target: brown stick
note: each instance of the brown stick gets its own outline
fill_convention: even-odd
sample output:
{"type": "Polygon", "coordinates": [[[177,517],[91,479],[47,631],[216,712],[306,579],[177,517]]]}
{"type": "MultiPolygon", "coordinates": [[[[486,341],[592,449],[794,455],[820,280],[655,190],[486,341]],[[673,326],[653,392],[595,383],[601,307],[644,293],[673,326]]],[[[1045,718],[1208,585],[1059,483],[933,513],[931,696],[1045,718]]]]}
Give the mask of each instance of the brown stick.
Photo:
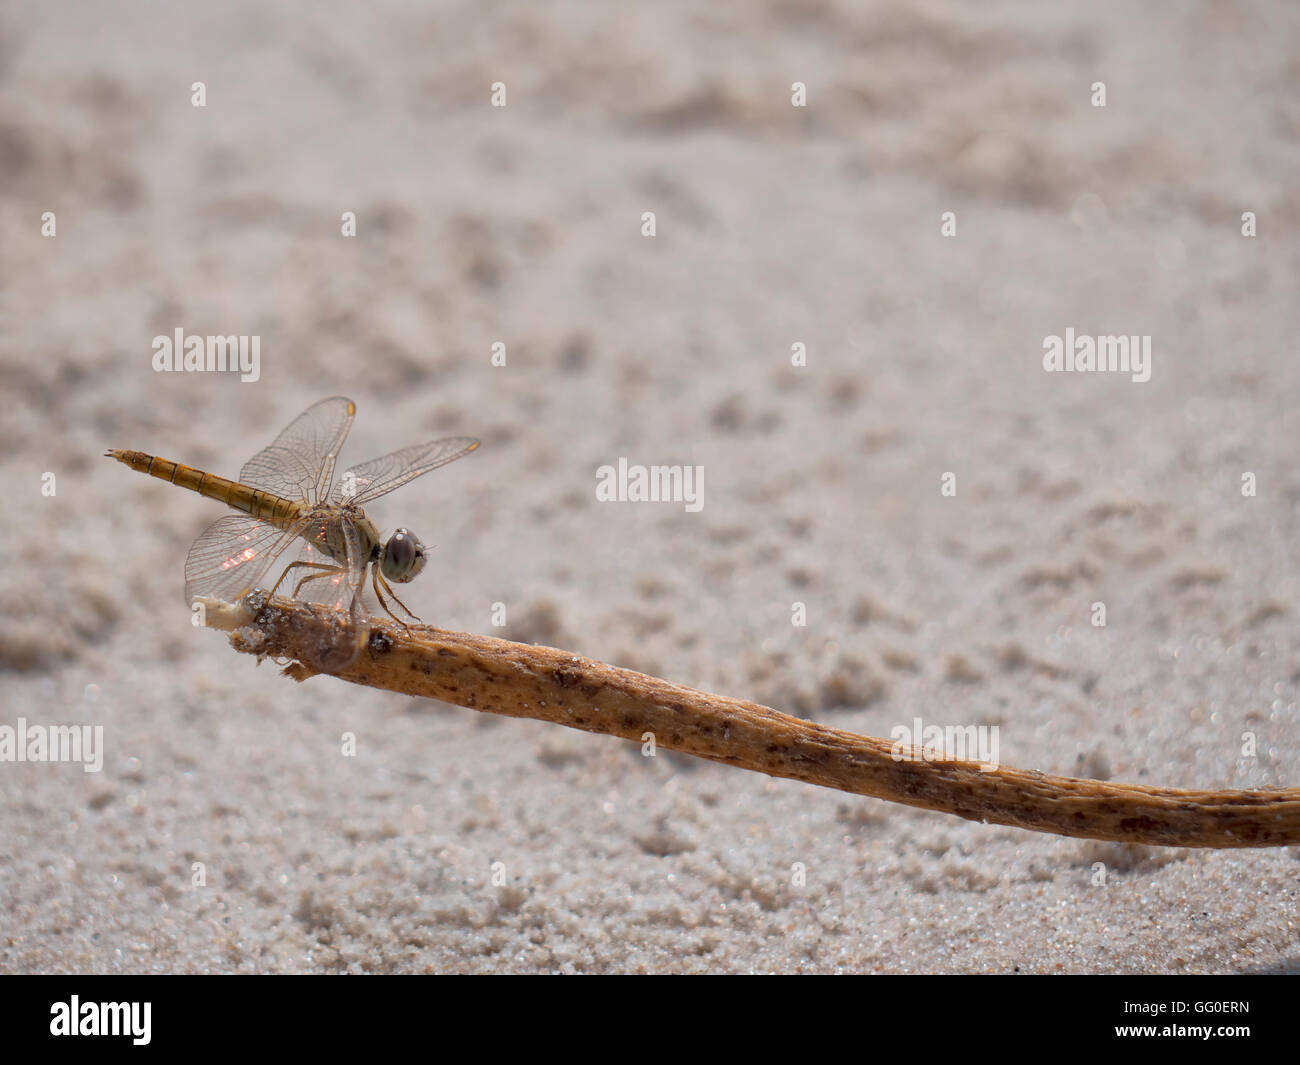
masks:
{"type": "Polygon", "coordinates": [[[251,597],[237,608],[207,600],[208,625],[232,631],[231,645],[242,652],[293,660],[285,672],[301,681],[321,671],[354,683],[435,699],[494,714],[537,719],[641,742],[651,733],[656,745],[741,768],[983,821],[1069,836],[1167,846],[1235,848],[1300,845],[1300,789],[1234,790],[1182,790],[1063,777],[1005,767],[987,771],[975,762],[920,760],[894,760],[891,741],[859,735],[785,715],[762,705],[700,691],[554,649],[424,626],[404,628],[373,618],[361,644],[345,613],[278,598],[258,611],[261,600],[251,597]]]}

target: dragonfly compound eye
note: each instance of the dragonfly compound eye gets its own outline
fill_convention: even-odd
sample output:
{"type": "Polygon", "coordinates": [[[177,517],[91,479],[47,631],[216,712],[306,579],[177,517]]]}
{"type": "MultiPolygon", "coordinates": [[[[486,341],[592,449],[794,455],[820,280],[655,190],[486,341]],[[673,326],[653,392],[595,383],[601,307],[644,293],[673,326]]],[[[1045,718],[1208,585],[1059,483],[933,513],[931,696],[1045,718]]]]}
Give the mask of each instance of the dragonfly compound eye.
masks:
{"type": "Polygon", "coordinates": [[[381,567],[384,577],[393,582],[403,583],[412,580],[425,566],[425,553],[423,545],[415,535],[405,528],[398,528],[386,543],[381,567]]]}

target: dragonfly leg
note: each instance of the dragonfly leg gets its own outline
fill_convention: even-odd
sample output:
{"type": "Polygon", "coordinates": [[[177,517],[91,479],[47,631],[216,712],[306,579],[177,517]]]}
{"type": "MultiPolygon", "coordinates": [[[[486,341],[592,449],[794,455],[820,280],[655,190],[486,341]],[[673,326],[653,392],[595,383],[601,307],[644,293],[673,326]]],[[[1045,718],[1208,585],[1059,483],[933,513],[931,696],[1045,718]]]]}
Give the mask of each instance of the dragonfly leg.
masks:
{"type": "Polygon", "coordinates": [[[293,598],[297,598],[303,585],[311,580],[329,577],[342,571],[342,567],[317,563],[299,563],[310,568],[326,571],[310,574],[301,578],[294,587],[293,598]]]}
{"type": "MultiPolygon", "coordinates": [[[[289,564],[281,574],[269,593],[268,598],[273,597],[277,589],[292,570],[299,568],[328,569],[333,570],[339,568],[319,563],[314,563],[303,560],[299,560],[289,564]]],[[[293,598],[297,598],[298,590],[303,582],[299,581],[293,593],[293,598]]]]}
{"type": "Polygon", "coordinates": [[[420,618],[407,608],[380,573],[377,566],[372,571],[372,583],[377,597],[381,605],[390,616],[405,628],[406,626],[388,606],[380,589],[381,584],[391,597],[408,616],[417,622],[421,622],[420,618]]]}

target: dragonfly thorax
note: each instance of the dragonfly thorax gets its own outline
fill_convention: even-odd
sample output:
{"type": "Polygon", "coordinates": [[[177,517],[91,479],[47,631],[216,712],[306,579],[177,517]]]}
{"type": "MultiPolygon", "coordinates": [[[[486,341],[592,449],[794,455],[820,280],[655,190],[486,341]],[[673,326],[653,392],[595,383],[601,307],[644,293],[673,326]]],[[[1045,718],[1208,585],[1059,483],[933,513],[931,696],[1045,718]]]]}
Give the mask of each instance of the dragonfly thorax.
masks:
{"type": "Polygon", "coordinates": [[[345,504],[323,504],[314,509],[311,519],[302,536],[320,552],[341,563],[346,563],[348,556],[344,528],[345,524],[355,531],[357,554],[363,566],[375,564],[387,580],[399,583],[409,582],[423,570],[426,560],[425,547],[416,535],[406,528],[397,528],[385,543],[378,529],[359,506],[345,504]]]}
{"type": "Polygon", "coordinates": [[[345,521],[355,532],[358,540],[359,556],[363,566],[373,560],[382,543],[378,529],[361,508],[349,505],[324,504],[315,508],[310,522],[302,534],[303,538],[324,554],[342,564],[347,562],[348,556],[344,526],[345,521]]]}

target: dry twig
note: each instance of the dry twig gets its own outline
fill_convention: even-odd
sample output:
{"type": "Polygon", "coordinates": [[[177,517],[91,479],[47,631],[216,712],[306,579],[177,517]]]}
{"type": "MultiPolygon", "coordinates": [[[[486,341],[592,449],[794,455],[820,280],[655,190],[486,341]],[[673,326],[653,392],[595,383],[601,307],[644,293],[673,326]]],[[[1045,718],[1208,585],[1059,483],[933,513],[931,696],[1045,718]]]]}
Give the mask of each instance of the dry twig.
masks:
{"type": "Polygon", "coordinates": [[[285,672],[301,681],[321,671],[349,681],[507,716],[532,718],[640,742],[650,733],[658,746],[746,769],[982,821],[1069,836],[1165,846],[1234,848],[1300,845],[1300,789],[1230,790],[1184,790],[1062,777],[1005,767],[988,772],[975,762],[894,760],[891,741],[859,735],[796,718],[755,703],[703,692],[550,648],[422,626],[406,629],[373,618],[361,649],[346,613],[289,600],[250,598],[236,607],[207,600],[208,625],[231,631],[231,645],[243,652],[292,661],[285,672]]]}

